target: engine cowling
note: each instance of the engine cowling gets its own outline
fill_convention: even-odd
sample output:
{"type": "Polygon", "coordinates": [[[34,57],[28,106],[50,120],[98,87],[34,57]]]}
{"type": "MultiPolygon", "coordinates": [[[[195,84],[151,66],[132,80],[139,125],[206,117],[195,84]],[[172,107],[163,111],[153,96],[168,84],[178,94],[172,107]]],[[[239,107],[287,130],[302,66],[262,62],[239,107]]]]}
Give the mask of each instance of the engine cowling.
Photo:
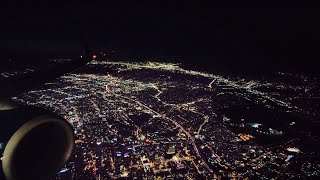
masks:
{"type": "Polygon", "coordinates": [[[48,179],[58,171],[68,160],[71,156],[74,145],[74,136],[72,126],[63,118],[55,114],[39,108],[30,106],[19,106],[6,102],[0,102],[0,150],[2,171],[0,174],[0,180],[2,175],[4,177],[8,180],[33,179],[48,179]]]}

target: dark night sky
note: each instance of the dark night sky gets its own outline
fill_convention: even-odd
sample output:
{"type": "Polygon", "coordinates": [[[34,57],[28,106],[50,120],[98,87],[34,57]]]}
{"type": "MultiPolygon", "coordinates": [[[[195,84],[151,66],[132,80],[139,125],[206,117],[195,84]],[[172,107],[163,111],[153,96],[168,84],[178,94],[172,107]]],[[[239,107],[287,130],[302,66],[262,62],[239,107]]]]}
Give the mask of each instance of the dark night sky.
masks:
{"type": "Polygon", "coordinates": [[[81,31],[85,33],[92,48],[115,48],[134,55],[161,56],[177,56],[189,63],[220,67],[228,70],[251,69],[278,70],[294,70],[317,71],[316,65],[319,58],[318,52],[320,36],[318,4],[281,4],[277,3],[265,4],[212,4],[204,3],[194,4],[171,3],[161,3],[145,4],[140,3],[118,4],[111,3],[97,4],[72,3],[64,4],[3,4],[1,8],[0,51],[3,54],[22,52],[45,53],[54,49],[57,52],[73,52],[80,47],[79,39],[81,31]]]}

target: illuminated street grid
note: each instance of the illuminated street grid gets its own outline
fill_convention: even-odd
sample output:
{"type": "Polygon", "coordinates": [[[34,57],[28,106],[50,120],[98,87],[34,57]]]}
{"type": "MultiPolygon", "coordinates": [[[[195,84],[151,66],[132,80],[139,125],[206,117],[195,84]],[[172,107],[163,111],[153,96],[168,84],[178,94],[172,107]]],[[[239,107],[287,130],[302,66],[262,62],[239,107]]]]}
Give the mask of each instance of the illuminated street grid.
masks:
{"type": "MultiPolygon", "coordinates": [[[[60,78],[58,82],[47,84],[41,88],[27,92],[18,97],[12,98],[17,102],[39,106],[52,110],[65,117],[74,127],[76,138],[76,147],[73,158],[64,169],[59,172],[56,179],[114,179],[126,177],[140,179],[144,178],[153,179],[199,179],[205,177],[211,179],[224,177],[241,179],[250,178],[273,179],[271,178],[287,179],[291,177],[315,177],[320,175],[320,163],[319,156],[311,150],[304,150],[301,144],[301,138],[288,135],[290,129],[299,127],[301,122],[313,122],[319,120],[319,109],[312,103],[319,100],[316,77],[300,75],[279,73],[273,78],[261,80],[251,80],[245,77],[217,75],[185,69],[178,64],[152,62],[138,63],[92,61],[81,69],[60,78]],[[259,118],[267,117],[277,113],[282,114],[272,119],[268,119],[267,123],[259,118]],[[273,126],[273,123],[283,117],[284,126],[273,126]],[[270,139],[277,139],[265,144],[270,139]],[[255,116],[250,113],[259,114],[255,116]],[[291,78],[295,80],[286,80],[291,78]]],[[[308,136],[315,137],[311,132],[308,136]]]]}

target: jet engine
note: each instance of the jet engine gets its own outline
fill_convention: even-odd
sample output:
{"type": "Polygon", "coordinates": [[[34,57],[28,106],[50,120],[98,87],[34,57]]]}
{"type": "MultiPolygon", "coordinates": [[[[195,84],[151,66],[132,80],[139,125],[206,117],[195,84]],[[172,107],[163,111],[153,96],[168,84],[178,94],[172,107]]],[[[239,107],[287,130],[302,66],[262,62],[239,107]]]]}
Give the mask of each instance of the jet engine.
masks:
{"type": "Polygon", "coordinates": [[[53,176],[59,169],[63,167],[70,157],[72,153],[74,145],[74,136],[72,126],[63,118],[51,112],[49,112],[43,109],[31,106],[21,106],[0,100],[0,153],[1,157],[0,166],[0,179],[15,180],[26,179],[39,180],[47,179],[53,176]]]}

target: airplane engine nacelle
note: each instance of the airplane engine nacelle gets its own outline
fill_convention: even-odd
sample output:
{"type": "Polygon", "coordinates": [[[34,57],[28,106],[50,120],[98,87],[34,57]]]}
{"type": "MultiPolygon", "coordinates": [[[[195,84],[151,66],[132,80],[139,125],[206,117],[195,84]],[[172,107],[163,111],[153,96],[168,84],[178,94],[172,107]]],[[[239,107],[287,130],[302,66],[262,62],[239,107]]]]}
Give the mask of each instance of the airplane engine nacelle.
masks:
{"type": "Polygon", "coordinates": [[[0,153],[1,157],[0,166],[0,179],[6,178],[8,180],[33,179],[31,180],[43,179],[47,179],[51,177],[66,163],[72,154],[74,143],[74,136],[72,126],[64,119],[54,114],[39,108],[27,106],[16,106],[10,103],[4,102],[0,102],[0,153]]]}

